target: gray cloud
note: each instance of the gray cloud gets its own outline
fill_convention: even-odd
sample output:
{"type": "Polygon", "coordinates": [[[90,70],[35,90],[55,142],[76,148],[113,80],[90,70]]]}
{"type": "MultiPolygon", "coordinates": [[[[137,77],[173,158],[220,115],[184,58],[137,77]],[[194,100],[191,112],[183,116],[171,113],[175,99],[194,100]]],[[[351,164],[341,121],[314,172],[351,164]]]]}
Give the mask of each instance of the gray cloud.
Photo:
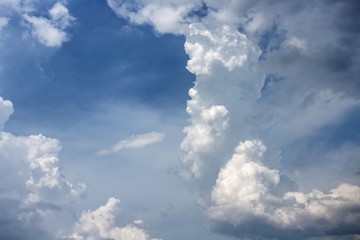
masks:
{"type": "MultiPolygon", "coordinates": [[[[164,28],[163,23],[153,19],[166,8],[166,2],[159,0],[139,1],[135,8],[130,1],[110,0],[109,5],[120,16],[136,24],[151,24],[160,33],[182,34],[186,37],[185,50],[189,57],[187,69],[196,75],[196,82],[189,92],[190,99],[187,104],[190,124],[183,129],[186,135],[181,147],[184,151],[184,176],[197,187],[201,197],[198,201],[207,211],[209,217],[215,221],[215,231],[234,236],[285,239],[295,234],[301,239],[314,236],[357,234],[354,227],[358,227],[359,187],[338,179],[338,187],[327,185],[327,191],[314,190],[304,191],[308,186],[297,183],[301,172],[283,167],[292,162],[295,152],[287,151],[289,146],[295,143],[306,146],[306,141],[321,133],[322,128],[338,122],[349,112],[359,108],[358,87],[359,48],[356,10],[359,4],[354,1],[229,1],[225,4],[214,0],[186,2],[172,0],[171,7],[174,13],[170,28],[164,28]],[[249,157],[233,150],[239,141],[243,141],[238,147],[252,143],[260,148],[249,152],[249,157]],[[202,5],[206,10],[201,17],[188,20],[187,15],[202,5]],[[258,145],[252,139],[262,139],[258,145]],[[256,153],[261,154],[261,161],[256,157],[256,153]],[[146,15],[149,9],[155,14],[146,15]],[[279,168],[286,173],[281,174],[279,168]]],[[[322,161],[329,150],[324,148],[320,154],[310,156],[313,166],[322,161]]],[[[346,155],[336,156],[337,161],[346,155]]]]}

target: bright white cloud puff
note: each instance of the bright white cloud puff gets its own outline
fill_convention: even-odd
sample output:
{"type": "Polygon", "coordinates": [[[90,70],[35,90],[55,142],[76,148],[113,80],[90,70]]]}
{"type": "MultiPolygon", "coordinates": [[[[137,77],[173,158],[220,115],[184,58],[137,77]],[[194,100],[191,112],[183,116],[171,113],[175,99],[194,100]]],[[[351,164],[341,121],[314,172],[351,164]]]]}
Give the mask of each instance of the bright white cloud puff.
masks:
{"type": "Polygon", "coordinates": [[[283,231],[295,232],[301,230],[307,235],[317,234],[323,232],[330,232],[342,225],[346,225],[350,227],[356,228],[359,222],[360,196],[360,187],[344,183],[333,189],[327,194],[315,189],[309,193],[295,192],[286,192],[279,196],[274,195],[273,192],[280,183],[279,170],[267,168],[263,163],[266,147],[261,141],[255,140],[248,140],[240,143],[231,159],[220,172],[211,196],[212,204],[208,211],[209,216],[213,219],[231,224],[235,227],[243,225],[253,221],[254,227],[262,225],[269,225],[274,227],[283,231]]]}
{"type": "Polygon", "coordinates": [[[72,23],[76,19],[70,15],[68,9],[61,3],[57,2],[49,11],[50,18],[37,17],[26,14],[23,15],[23,17],[30,26],[30,31],[31,35],[37,39],[41,43],[48,47],[59,47],[65,42],[70,40],[69,34],[65,31],[72,23]]]}
{"type": "Polygon", "coordinates": [[[67,239],[82,240],[108,239],[115,240],[149,240],[149,235],[142,229],[132,224],[121,227],[116,227],[116,217],[119,213],[119,208],[120,200],[113,198],[109,198],[106,204],[93,211],[86,211],[82,213],[80,218],[75,227],[75,232],[67,239]]]}

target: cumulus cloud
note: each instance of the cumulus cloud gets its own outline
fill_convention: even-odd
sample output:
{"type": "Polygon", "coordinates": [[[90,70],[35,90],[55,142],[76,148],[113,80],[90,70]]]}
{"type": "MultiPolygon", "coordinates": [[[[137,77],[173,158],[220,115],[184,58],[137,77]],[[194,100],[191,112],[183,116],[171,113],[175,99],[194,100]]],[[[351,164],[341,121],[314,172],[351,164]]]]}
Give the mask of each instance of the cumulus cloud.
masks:
{"type": "Polygon", "coordinates": [[[111,147],[111,149],[99,150],[96,155],[105,155],[115,153],[122,150],[129,149],[135,149],[142,148],[148,145],[154,144],[163,141],[165,138],[165,133],[155,132],[152,132],[148,133],[131,136],[129,139],[127,139],[120,141],[111,147]]]}
{"type": "MultiPolygon", "coordinates": [[[[127,1],[108,0],[109,6],[120,16],[136,24],[151,24],[158,33],[183,34],[186,39],[184,47],[189,57],[187,69],[197,76],[194,85],[189,91],[190,98],[186,110],[189,115],[189,125],[184,128],[185,137],[181,145],[184,155],[181,159],[184,165],[184,175],[194,180],[202,197],[199,202],[208,209],[208,216],[217,221],[215,230],[236,236],[275,238],[284,238],[298,234],[300,239],[313,236],[357,234],[359,218],[359,186],[343,183],[326,193],[317,189],[306,193],[296,190],[297,184],[280,172],[281,164],[293,158],[280,155],[293,143],[307,145],[301,140],[321,133],[321,129],[342,119],[350,111],[359,107],[358,56],[359,46],[358,15],[354,9],[359,9],[359,4],[354,1],[319,1],[310,3],[290,1],[229,1],[225,4],[217,0],[195,1],[182,1],[140,0],[135,2],[127,1]],[[167,25],[156,16],[167,8],[172,8],[165,13],[172,15],[167,25]],[[205,10],[201,13],[197,12],[200,8],[205,10]],[[262,231],[252,231],[263,227],[262,231]],[[338,22],[339,17],[346,19],[338,22]],[[231,156],[237,144],[236,152],[231,156]]],[[[321,153],[316,156],[322,158],[321,153]]]]}
{"type": "MultiPolygon", "coordinates": [[[[300,237],[336,232],[342,226],[346,225],[354,231],[359,228],[360,196],[360,187],[344,183],[335,188],[330,190],[330,193],[324,193],[319,190],[315,189],[309,193],[295,192],[286,192],[280,196],[275,196],[272,192],[280,182],[279,170],[267,168],[263,163],[263,159],[266,147],[261,141],[255,140],[248,140],[240,143],[231,159],[220,172],[211,196],[213,204],[208,211],[209,216],[213,219],[230,224],[235,228],[252,223],[251,229],[244,232],[244,235],[250,235],[251,230],[263,225],[268,225],[278,229],[282,232],[286,231],[291,232],[302,232],[300,237]]],[[[265,233],[260,232],[251,234],[263,234],[265,233]]],[[[272,233],[277,238],[276,232],[272,233]]]]}
{"type": "Polygon", "coordinates": [[[50,18],[47,18],[32,16],[28,14],[24,14],[23,17],[26,22],[29,23],[29,30],[32,36],[34,37],[41,43],[48,47],[59,47],[65,42],[70,40],[69,34],[65,31],[72,23],[76,19],[72,16],[71,16],[67,8],[61,3],[57,2],[48,12],[50,18]]]}
{"type": "Polygon", "coordinates": [[[190,122],[191,124],[184,129],[186,136],[181,145],[186,154],[182,159],[185,166],[190,169],[190,174],[198,178],[206,172],[206,162],[217,161],[215,155],[222,147],[223,141],[226,135],[229,130],[231,113],[233,107],[238,108],[241,106],[235,106],[233,98],[237,98],[248,99],[245,101],[254,101],[260,93],[264,76],[256,72],[254,62],[260,54],[259,49],[249,42],[246,36],[229,26],[216,26],[210,30],[203,24],[197,23],[189,25],[189,32],[185,44],[185,49],[190,58],[187,64],[187,69],[197,75],[197,80],[194,87],[189,90],[189,96],[192,98],[188,101],[186,111],[191,117],[190,122]],[[242,66],[247,66],[248,71],[238,72],[242,66]],[[226,92],[226,94],[212,94],[216,92],[226,92]],[[248,81],[253,83],[251,84],[245,83],[248,81]]]}
{"type": "Polygon", "coordinates": [[[189,32],[184,46],[186,52],[190,57],[187,68],[191,72],[197,75],[206,74],[210,73],[214,64],[220,63],[231,71],[238,66],[242,66],[247,59],[247,48],[252,45],[244,44],[247,41],[246,36],[226,25],[221,26],[213,31],[209,31],[203,24],[189,24],[189,32]]]}
{"type": "MultiPolygon", "coordinates": [[[[86,190],[85,184],[81,183],[75,185],[66,180],[61,172],[58,155],[61,149],[59,141],[55,139],[48,138],[42,135],[16,136],[8,132],[1,131],[0,136],[0,172],[1,178],[0,195],[1,203],[6,203],[11,205],[13,210],[6,220],[5,215],[3,220],[11,223],[11,229],[30,229],[41,232],[45,239],[49,237],[53,238],[62,227],[66,228],[66,222],[71,220],[73,216],[67,212],[72,210],[68,205],[75,200],[79,199],[86,190]],[[64,224],[65,225],[56,227],[55,222],[64,224]]],[[[0,113],[2,124],[6,121],[13,111],[12,102],[1,99],[0,113]]],[[[1,237],[14,237],[18,234],[5,229],[2,226],[0,230],[1,237]]],[[[44,239],[40,235],[39,239],[44,239]]],[[[7,207],[2,205],[1,208],[7,207]]]]}
{"type": "Polygon", "coordinates": [[[19,15],[24,20],[24,24],[27,29],[25,36],[30,35],[36,39],[42,44],[48,47],[60,47],[65,42],[70,41],[70,36],[67,30],[72,25],[75,20],[75,17],[71,16],[66,6],[65,7],[66,1],[50,1],[55,3],[49,10],[47,16],[40,16],[39,9],[40,2],[31,0],[1,0],[0,4],[7,12],[7,18],[1,17],[0,22],[0,30],[12,17],[19,15]]]}
{"type": "Polygon", "coordinates": [[[115,198],[109,198],[106,204],[93,211],[87,211],[83,212],[79,220],[75,226],[75,232],[67,239],[74,239],[79,240],[84,239],[88,240],[97,239],[128,240],[148,240],[149,236],[144,230],[132,224],[121,227],[116,226],[116,217],[119,212],[119,207],[120,201],[115,198]]]}
{"type": "MultiPolygon", "coordinates": [[[[23,180],[24,182],[20,182],[26,190],[26,194],[24,203],[29,204],[40,202],[50,202],[55,203],[64,198],[75,199],[85,190],[85,186],[80,184],[78,189],[69,182],[64,179],[61,175],[61,171],[59,167],[59,160],[57,156],[61,148],[59,142],[55,139],[46,138],[44,135],[19,136],[15,136],[10,133],[1,132],[0,153],[1,157],[7,161],[11,161],[13,173],[18,176],[18,180],[23,180]]],[[[8,172],[5,176],[13,177],[8,172]]]]}
{"type": "MultiPolygon", "coordinates": [[[[121,227],[117,227],[117,218],[119,214],[119,200],[111,197],[106,204],[93,211],[84,211],[79,219],[75,216],[72,203],[80,199],[86,191],[86,187],[84,183],[73,184],[66,179],[61,170],[59,155],[61,148],[60,142],[56,139],[46,137],[41,134],[26,136],[16,136],[8,132],[0,131],[0,174],[1,178],[0,191],[0,221],[6,223],[0,226],[0,239],[83,239],[148,240],[149,236],[141,227],[145,223],[138,218],[133,224],[127,224],[121,227]]],[[[126,147],[142,147],[162,140],[165,135],[161,133],[154,132],[136,136],[126,142],[126,147]]],[[[11,101],[0,98],[0,113],[1,127],[13,112],[13,106],[11,101]]]]}

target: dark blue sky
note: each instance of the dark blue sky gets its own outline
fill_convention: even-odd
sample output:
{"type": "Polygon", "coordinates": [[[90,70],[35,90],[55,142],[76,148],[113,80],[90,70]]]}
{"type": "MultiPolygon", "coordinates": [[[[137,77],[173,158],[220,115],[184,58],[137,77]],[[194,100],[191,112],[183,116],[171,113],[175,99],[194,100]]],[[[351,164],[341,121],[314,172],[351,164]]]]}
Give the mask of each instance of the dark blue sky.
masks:
{"type": "Polygon", "coordinates": [[[67,42],[59,49],[50,49],[34,41],[21,40],[21,31],[17,30],[18,22],[14,21],[10,28],[15,32],[6,43],[8,51],[0,57],[7,63],[6,71],[1,73],[1,93],[4,98],[11,99],[16,109],[15,113],[8,125],[9,129],[16,131],[16,127],[12,125],[12,121],[19,125],[21,121],[31,124],[49,124],[55,127],[62,127],[87,115],[95,107],[103,102],[146,105],[148,107],[166,111],[178,111],[185,108],[187,96],[187,91],[192,85],[195,77],[184,68],[188,58],[184,51],[184,38],[168,34],[157,36],[151,26],[133,26],[116,16],[107,5],[105,1],[90,0],[71,2],[69,7],[76,18],[76,24],[70,29],[71,41],[67,42]]]}

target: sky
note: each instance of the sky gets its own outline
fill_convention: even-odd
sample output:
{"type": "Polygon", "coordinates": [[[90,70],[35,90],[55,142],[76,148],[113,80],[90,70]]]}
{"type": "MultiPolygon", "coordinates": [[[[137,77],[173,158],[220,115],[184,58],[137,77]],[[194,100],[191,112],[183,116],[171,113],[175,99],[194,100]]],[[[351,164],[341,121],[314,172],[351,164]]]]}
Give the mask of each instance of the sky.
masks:
{"type": "Polygon", "coordinates": [[[263,0],[0,0],[0,239],[131,240],[156,240],[307,239],[311,240],[360,239],[360,25],[360,3],[356,0],[321,0],[315,1],[263,0]]]}

